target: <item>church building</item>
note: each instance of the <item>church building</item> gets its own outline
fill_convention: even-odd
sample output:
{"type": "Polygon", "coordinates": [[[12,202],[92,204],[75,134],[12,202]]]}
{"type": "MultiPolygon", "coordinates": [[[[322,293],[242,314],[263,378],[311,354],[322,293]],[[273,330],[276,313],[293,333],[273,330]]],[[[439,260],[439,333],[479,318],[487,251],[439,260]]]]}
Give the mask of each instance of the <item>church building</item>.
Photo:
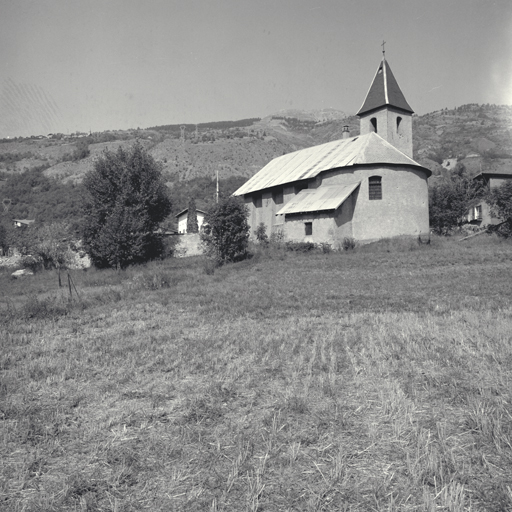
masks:
{"type": "Polygon", "coordinates": [[[413,160],[412,121],[413,111],[407,102],[384,56],[380,64],[358,115],[360,119],[360,135],[352,137],[345,130],[344,138],[284,155],[271,161],[233,194],[243,197],[249,212],[249,223],[252,237],[260,222],[267,226],[267,233],[281,232],[286,240],[328,243],[337,249],[347,236],[361,242],[369,242],[384,238],[402,236],[429,237],[428,192],[427,180],[432,172],[413,160]]]}

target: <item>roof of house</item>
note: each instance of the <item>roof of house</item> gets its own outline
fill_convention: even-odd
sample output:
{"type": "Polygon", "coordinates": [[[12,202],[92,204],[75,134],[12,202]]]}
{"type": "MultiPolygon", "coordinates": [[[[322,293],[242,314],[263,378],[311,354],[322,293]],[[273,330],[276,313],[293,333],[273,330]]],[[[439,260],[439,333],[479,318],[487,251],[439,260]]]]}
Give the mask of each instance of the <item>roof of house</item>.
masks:
{"type": "Polygon", "coordinates": [[[314,178],[321,172],[337,168],[374,164],[384,164],[405,165],[417,167],[425,171],[429,177],[432,173],[397,149],[376,133],[372,132],[368,134],[334,141],[301,150],[278,157],[270,162],[236,191],[233,195],[241,195],[302,180],[314,178]]]}
{"type": "MultiPolygon", "coordinates": [[[[188,212],[188,208],[187,208],[183,210],[174,216],[176,217],[176,218],[182,215],[187,212],[188,212]]],[[[205,214],[206,212],[200,209],[196,208],[196,212],[197,212],[205,214]]]]}
{"type": "Polygon", "coordinates": [[[392,106],[412,114],[413,111],[407,102],[392,72],[390,66],[384,57],[378,68],[372,83],[362,106],[357,114],[359,116],[387,105],[392,106]]]}
{"type": "Polygon", "coordinates": [[[286,204],[282,209],[277,212],[277,215],[296,213],[314,212],[328,210],[335,210],[345,201],[360,184],[360,180],[351,184],[323,187],[316,189],[305,189],[301,191],[286,204]]]}
{"type": "Polygon", "coordinates": [[[14,222],[22,224],[29,225],[35,222],[35,220],[23,219],[13,219],[13,223],[14,222]]]}
{"type": "Polygon", "coordinates": [[[475,175],[473,179],[476,179],[485,176],[511,176],[512,178],[512,169],[506,168],[494,171],[485,171],[475,175]]]}

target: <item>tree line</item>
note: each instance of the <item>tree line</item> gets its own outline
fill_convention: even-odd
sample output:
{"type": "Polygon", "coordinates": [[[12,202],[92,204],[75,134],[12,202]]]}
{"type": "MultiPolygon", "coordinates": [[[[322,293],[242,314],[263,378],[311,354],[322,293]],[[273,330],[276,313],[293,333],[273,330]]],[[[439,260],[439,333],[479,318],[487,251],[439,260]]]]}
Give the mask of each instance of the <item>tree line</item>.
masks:
{"type": "MultiPolygon", "coordinates": [[[[81,239],[81,246],[97,268],[111,267],[119,269],[169,255],[169,248],[161,226],[172,212],[172,195],[164,182],[160,166],[139,142],[127,149],[121,147],[115,152],[106,151],[95,161],[94,168],[87,173],[82,184],[77,186],[61,184],[43,175],[42,170],[32,171],[9,177],[1,190],[4,210],[0,224],[0,248],[16,247],[45,268],[59,267],[65,263],[65,254],[73,240],[81,239]],[[27,228],[14,228],[12,222],[14,213],[19,219],[37,215],[37,222],[27,228]]],[[[218,204],[211,203],[208,209],[204,242],[209,256],[219,263],[236,260],[244,253],[248,238],[247,214],[244,204],[231,197],[226,197],[218,204]],[[234,236],[233,244],[229,239],[234,236]]],[[[190,231],[197,231],[197,219],[192,214],[190,221],[190,231]]],[[[195,212],[195,203],[193,197],[188,206],[195,212]]],[[[236,179],[231,186],[239,186],[236,179]]],[[[210,191],[215,190],[210,182],[210,191]]]]}
{"type": "MultiPolygon", "coordinates": [[[[213,202],[214,181],[203,178],[190,182],[175,184],[171,191],[164,183],[160,166],[139,142],[128,149],[121,147],[115,152],[105,151],[95,162],[94,168],[87,173],[82,184],[78,186],[59,183],[36,170],[9,177],[1,189],[3,212],[0,227],[0,246],[12,245],[31,255],[45,267],[57,267],[65,262],[63,254],[73,240],[81,239],[83,248],[97,267],[122,268],[169,255],[162,227],[173,211],[173,200],[184,207],[185,196],[190,211],[189,228],[191,232],[197,232],[196,197],[210,198],[201,235],[208,257],[217,264],[243,259],[247,254],[249,230],[245,205],[238,199],[225,192],[219,203],[213,202]],[[33,213],[38,216],[37,223],[26,229],[14,229],[11,218],[27,218],[33,213]]],[[[503,232],[508,237],[512,232],[512,181],[491,191],[480,181],[472,180],[462,165],[458,164],[449,177],[429,188],[430,228],[438,234],[448,234],[466,222],[469,208],[483,199],[490,204],[492,213],[503,220],[508,229],[503,232]]],[[[241,178],[232,177],[227,180],[231,188],[239,188],[241,178]]]]}
{"type": "MultiPolygon", "coordinates": [[[[198,130],[205,129],[213,129],[220,130],[234,128],[239,128],[248,127],[261,120],[261,118],[249,118],[235,121],[223,121],[203,123],[197,124],[198,130]]],[[[181,129],[181,126],[185,126],[186,131],[195,130],[196,124],[184,123],[186,124],[177,124],[163,125],[147,128],[151,130],[180,133],[181,129]]]]}

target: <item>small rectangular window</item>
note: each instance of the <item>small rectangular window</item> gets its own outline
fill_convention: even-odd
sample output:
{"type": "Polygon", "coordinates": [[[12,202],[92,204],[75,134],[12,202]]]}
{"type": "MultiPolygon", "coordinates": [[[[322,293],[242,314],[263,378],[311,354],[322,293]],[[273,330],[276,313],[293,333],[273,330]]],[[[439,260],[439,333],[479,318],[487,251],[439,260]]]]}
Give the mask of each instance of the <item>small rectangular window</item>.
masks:
{"type": "Polygon", "coordinates": [[[369,200],[381,200],[382,198],[382,190],[381,177],[377,176],[374,176],[369,178],[369,200]]]}
{"type": "Polygon", "coordinates": [[[258,194],[253,196],[253,202],[255,207],[258,208],[262,207],[262,195],[260,194],[258,194]]]}
{"type": "Polygon", "coordinates": [[[312,235],[313,233],[313,229],[312,222],[305,222],[305,235],[308,236],[312,235]]]}
{"type": "Polygon", "coordinates": [[[274,203],[277,205],[279,204],[283,204],[284,200],[283,195],[283,190],[281,189],[282,190],[274,191],[273,196],[274,203]]]}

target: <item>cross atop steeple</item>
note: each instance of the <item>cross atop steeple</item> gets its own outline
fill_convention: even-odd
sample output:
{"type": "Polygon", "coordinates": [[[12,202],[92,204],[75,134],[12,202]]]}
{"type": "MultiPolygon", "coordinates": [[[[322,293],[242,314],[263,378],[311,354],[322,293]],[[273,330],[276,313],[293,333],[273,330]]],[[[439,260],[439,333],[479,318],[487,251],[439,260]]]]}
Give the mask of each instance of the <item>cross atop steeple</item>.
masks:
{"type": "Polygon", "coordinates": [[[385,56],[385,45],[386,43],[383,39],[383,43],[381,45],[383,49],[382,51],[384,58],[385,56]]]}

